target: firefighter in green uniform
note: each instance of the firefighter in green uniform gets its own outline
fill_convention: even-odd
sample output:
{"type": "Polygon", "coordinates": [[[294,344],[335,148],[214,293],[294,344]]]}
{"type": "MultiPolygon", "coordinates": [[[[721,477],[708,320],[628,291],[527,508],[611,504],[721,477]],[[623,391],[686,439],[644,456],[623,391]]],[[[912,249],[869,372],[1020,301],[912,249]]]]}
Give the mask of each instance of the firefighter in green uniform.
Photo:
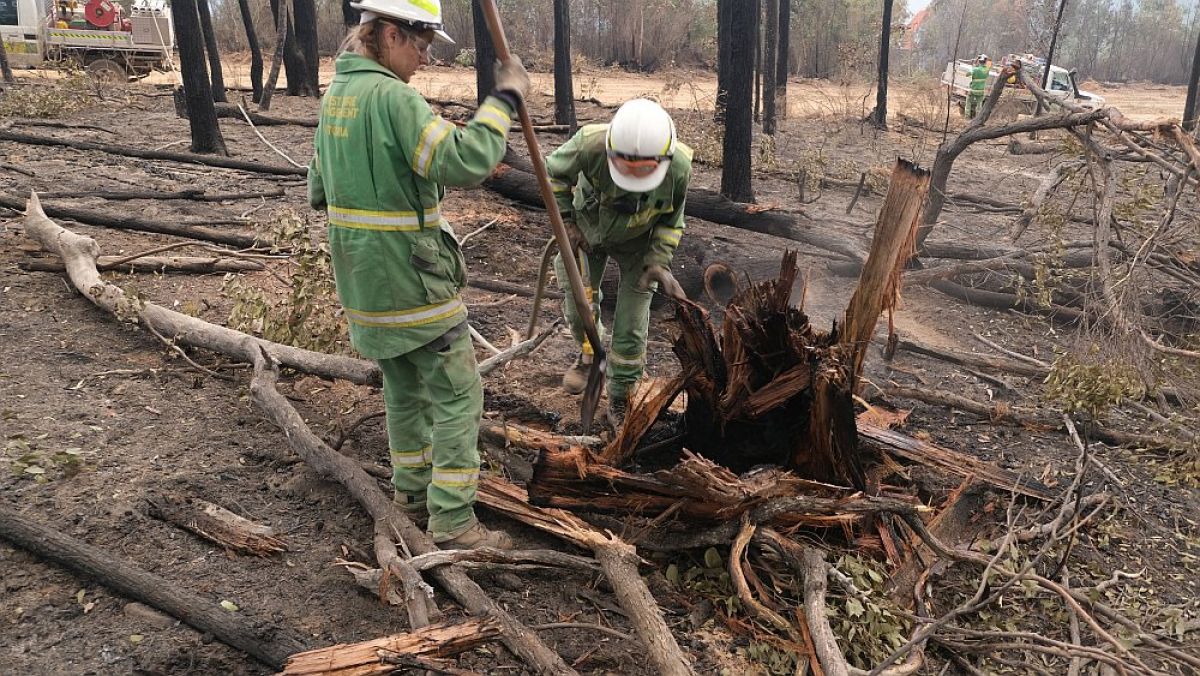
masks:
{"type": "Polygon", "coordinates": [[[480,183],[501,160],[517,102],[529,89],[529,79],[519,60],[497,67],[495,92],[483,102],[470,122],[462,129],[438,116],[408,82],[417,69],[428,63],[432,40],[450,40],[441,30],[440,0],[364,0],[351,5],[362,11],[361,24],[351,31],[335,64],[335,76],[323,100],[314,158],[308,172],[310,205],[327,211],[329,244],[338,295],[349,324],[351,344],[361,355],[376,360],[382,372],[395,502],[421,524],[425,519],[432,538],[444,547],[512,546],[507,535],[479,525],[473,511],[480,464],[477,439],[483,396],[460,289],[465,285],[465,263],[451,229],[439,209],[445,186],[468,186],[480,183]]]}
{"type": "MultiPolygon", "coordinates": [[[[594,293],[592,311],[601,334],[599,287],[608,258],[616,260],[620,276],[608,363],[609,410],[616,423],[622,421],[631,388],[643,373],[651,295],[657,284],[668,296],[684,296],[668,269],[683,233],[685,201],[691,175],[692,149],[677,140],[673,120],[657,103],[644,99],[634,99],[623,104],[608,125],[586,125],[547,158],[547,165],[556,198],[576,244],[586,252],[582,257],[594,293]]],[[[563,310],[580,349],[579,357],[563,377],[563,388],[574,395],[583,391],[593,357],[572,296],[567,293],[563,310]]],[[[567,279],[561,258],[554,263],[559,281],[567,279]]]]}
{"type": "Polygon", "coordinates": [[[986,83],[989,76],[988,56],[981,54],[976,57],[975,64],[971,71],[970,91],[967,98],[966,109],[967,118],[974,118],[978,113],[985,95],[986,83]]]}

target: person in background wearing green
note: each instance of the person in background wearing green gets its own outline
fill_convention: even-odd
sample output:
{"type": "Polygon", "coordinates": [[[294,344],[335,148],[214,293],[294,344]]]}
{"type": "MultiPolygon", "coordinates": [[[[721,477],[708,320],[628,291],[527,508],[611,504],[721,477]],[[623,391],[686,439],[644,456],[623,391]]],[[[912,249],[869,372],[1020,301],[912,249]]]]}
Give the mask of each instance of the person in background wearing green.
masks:
{"type": "Polygon", "coordinates": [[[967,98],[966,109],[966,116],[973,119],[978,113],[985,95],[986,85],[989,75],[988,56],[981,54],[976,57],[975,64],[971,71],[970,91],[967,98]]]}
{"type": "MultiPolygon", "coordinates": [[[[609,124],[586,125],[547,158],[547,167],[557,202],[576,245],[587,253],[583,256],[594,294],[592,310],[601,334],[599,288],[608,258],[615,259],[620,273],[611,348],[608,354],[608,386],[609,412],[614,423],[622,422],[631,388],[643,374],[651,297],[656,286],[672,297],[684,297],[669,270],[674,253],[683,235],[685,201],[691,175],[692,149],[677,140],[672,118],[657,103],[644,99],[635,99],[622,104],[609,124]]],[[[563,309],[581,353],[562,379],[562,387],[570,394],[583,392],[594,353],[586,339],[572,295],[567,293],[563,309]]],[[[561,258],[555,258],[555,270],[560,283],[567,279],[561,258]]]]}
{"type": "Polygon", "coordinates": [[[417,523],[425,523],[434,541],[448,548],[512,547],[508,535],[482,527],[473,511],[481,459],[477,447],[483,395],[460,289],[466,284],[465,261],[439,206],[447,186],[474,186],[486,178],[502,158],[517,102],[529,91],[529,78],[518,58],[496,68],[496,88],[462,129],[436,115],[420,94],[408,84],[415,72],[428,63],[433,40],[452,42],[442,29],[440,0],[364,0],[350,5],[362,11],[360,24],[350,32],[335,63],[335,75],[323,100],[308,184],[310,206],[327,211],[329,244],[338,296],[349,324],[350,343],[360,354],[377,362],[382,373],[395,502],[417,523]]]}

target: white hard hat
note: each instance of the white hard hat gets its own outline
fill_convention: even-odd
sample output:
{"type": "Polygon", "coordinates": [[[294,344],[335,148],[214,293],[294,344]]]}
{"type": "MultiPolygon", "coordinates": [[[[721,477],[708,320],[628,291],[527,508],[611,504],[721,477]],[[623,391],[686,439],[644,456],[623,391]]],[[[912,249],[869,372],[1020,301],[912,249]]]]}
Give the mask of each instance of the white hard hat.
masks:
{"type": "Polygon", "coordinates": [[[418,31],[433,30],[437,38],[449,44],[455,44],[448,34],[443,31],[441,0],[361,0],[357,2],[351,2],[350,6],[363,12],[362,23],[381,17],[394,19],[410,24],[418,31]]]}
{"type": "Polygon", "coordinates": [[[655,102],[641,98],[628,101],[619,108],[609,126],[606,138],[610,175],[615,184],[622,189],[631,192],[647,192],[656,188],[661,184],[669,170],[676,143],[675,125],[667,112],[655,102]],[[655,159],[659,161],[657,168],[646,177],[635,177],[622,174],[614,164],[614,158],[633,160],[655,159]]]}

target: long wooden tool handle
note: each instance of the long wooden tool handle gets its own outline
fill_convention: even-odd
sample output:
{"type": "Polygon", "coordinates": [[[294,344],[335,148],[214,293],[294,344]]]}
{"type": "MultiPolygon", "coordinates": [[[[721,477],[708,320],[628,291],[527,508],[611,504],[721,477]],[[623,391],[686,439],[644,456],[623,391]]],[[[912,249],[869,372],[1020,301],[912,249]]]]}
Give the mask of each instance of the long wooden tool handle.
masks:
{"type": "MultiPolygon", "coordinates": [[[[560,254],[564,262],[573,298],[586,335],[596,355],[602,358],[604,353],[578,264],[550,182],[549,177],[536,135],[524,100],[518,96],[517,108],[530,158],[554,233],[560,254]]],[[[477,0],[483,11],[498,59],[503,63],[509,62],[511,56],[506,37],[494,0],[477,0]]]]}

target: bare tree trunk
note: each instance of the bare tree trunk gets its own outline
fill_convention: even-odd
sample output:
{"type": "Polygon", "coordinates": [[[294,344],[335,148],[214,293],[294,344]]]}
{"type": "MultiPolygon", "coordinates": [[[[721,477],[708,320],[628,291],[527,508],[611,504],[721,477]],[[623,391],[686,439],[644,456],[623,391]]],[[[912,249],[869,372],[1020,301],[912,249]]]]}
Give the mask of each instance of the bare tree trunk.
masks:
{"type": "Polygon", "coordinates": [[[296,41],[304,68],[303,79],[298,83],[297,90],[298,94],[302,96],[319,97],[319,65],[317,22],[317,12],[314,0],[294,0],[294,25],[296,41]]]}
{"type": "Polygon", "coordinates": [[[892,15],[893,11],[893,0],[883,0],[883,10],[878,69],[877,99],[874,113],[872,117],[872,123],[878,128],[887,129],[887,96],[892,15]]]}
{"type": "Polygon", "coordinates": [[[762,76],[762,37],[760,27],[763,0],[754,0],[755,7],[754,54],[754,86],[753,119],[755,123],[760,122],[761,118],[762,76]]]}
{"type": "Polygon", "coordinates": [[[1200,33],[1197,34],[1196,46],[1191,68],[1191,73],[1189,78],[1182,126],[1190,132],[1194,130],[1196,125],[1196,117],[1198,89],[1200,85],[1200,33]]]}
{"type": "Polygon", "coordinates": [[[191,139],[191,151],[198,153],[215,153],[226,155],[227,151],[218,124],[214,106],[213,93],[205,67],[200,22],[195,0],[175,0],[171,5],[172,18],[176,32],[184,92],[184,99],[188,114],[191,139]]]}
{"type": "Polygon", "coordinates": [[[9,63],[6,50],[2,40],[0,40],[0,75],[5,83],[10,84],[14,83],[14,76],[9,63]]]}
{"type": "Polygon", "coordinates": [[[263,93],[263,74],[264,66],[262,54],[250,9],[248,0],[238,0],[240,12],[252,59],[250,71],[252,90],[252,100],[256,103],[260,103],[263,93]]]}
{"type": "Polygon", "coordinates": [[[777,113],[780,118],[786,119],[788,115],[787,96],[786,92],[789,73],[790,47],[790,14],[791,0],[779,0],[778,17],[778,38],[775,81],[776,87],[776,92],[775,96],[778,109],[777,113]]]}
{"type": "Polygon", "coordinates": [[[211,91],[214,102],[227,102],[226,98],[219,52],[217,46],[212,24],[210,8],[207,0],[195,0],[197,10],[208,60],[209,73],[211,78],[211,91]]]}
{"type": "Polygon", "coordinates": [[[729,96],[729,63],[731,50],[730,29],[733,18],[734,6],[734,0],[717,0],[718,38],[718,89],[715,104],[714,120],[718,123],[724,121],[726,108],[729,96]]]}
{"type": "Polygon", "coordinates": [[[570,134],[574,135],[577,128],[577,123],[573,99],[573,88],[570,37],[571,27],[569,5],[568,0],[554,0],[554,81],[555,103],[555,123],[567,125],[570,134]]]}
{"type": "MultiPolygon", "coordinates": [[[[1060,0],[1059,6],[1046,59],[1046,64],[1040,86],[1044,91],[1047,87],[1050,75],[1050,69],[1053,62],[1054,54],[1064,12],[1067,0],[1060,0]]],[[[1040,116],[1043,110],[1042,101],[1038,99],[1036,105],[1035,116],[1040,116]]]]}
{"type": "Polygon", "coordinates": [[[477,102],[481,103],[495,89],[494,67],[496,56],[495,48],[488,30],[482,10],[478,0],[472,0],[472,17],[475,48],[475,63],[477,90],[477,102]]]}
{"type": "Polygon", "coordinates": [[[752,112],[754,55],[757,27],[756,12],[743,11],[739,12],[729,9],[727,13],[728,52],[727,95],[721,188],[721,194],[736,202],[754,202],[751,176],[752,112]]]}
{"type": "MultiPolygon", "coordinates": [[[[280,44],[282,48],[283,69],[287,80],[286,94],[290,96],[301,95],[303,84],[306,80],[306,64],[298,49],[295,28],[295,7],[291,6],[289,0],[271,0],[272,13],[278,16],[281,9],[286,9],[287,15],[283,28],[285,32],[279,34],[284,36],[280,44]]],[[[281,26],[277,25],[277,34],[281,26]]]]}
{"type": "Polygon", "coordinates": [[[344,26],[348,29],[358,25],[360,18],[359,10],[354,8],[350,5],[351,0],[342,0],[341,5],[343,21],[344,26]]]}
{"type": "Polygon", "coordinates": [[[778,37],[779,19],[778,6],[774,0],[765,0],[765,27],[763,41],[761,70],[762,74],[763,104],[762,130],[764,134],[774,135],[776,131],[776,86],[777,66],[776,62],[778,37]]]}
{"type": "Polygon", "coordinates": [[[261,110],[265,111],[269,109],[283,61],[286,47],[286,27],[290,21],[287,2],[279,2],[273,3],[273,13],[275,18],[276,34],[276,47],[273,57],[271,68],[259,105],[261,110]]]}

